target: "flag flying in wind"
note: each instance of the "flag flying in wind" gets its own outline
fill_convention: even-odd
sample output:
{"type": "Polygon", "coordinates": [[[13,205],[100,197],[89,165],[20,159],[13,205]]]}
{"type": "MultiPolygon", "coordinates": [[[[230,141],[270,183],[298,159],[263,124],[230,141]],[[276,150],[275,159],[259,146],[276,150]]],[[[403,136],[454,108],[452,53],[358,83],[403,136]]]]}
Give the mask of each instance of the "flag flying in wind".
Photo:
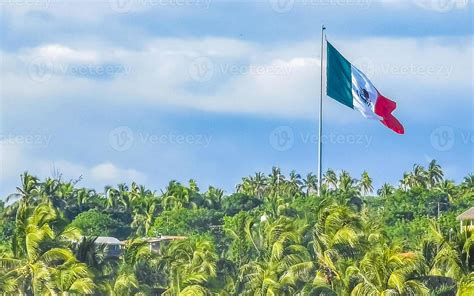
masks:
{"type": "Polygon", "coordinates": [[[327,41],[327,95],[347,106],[353,109],[355,108],[361,112],[365,118],[380,120],[386,126],[399,134],[404,134],[404,128],[398,120],[391,114],[396,108],[396,103],[381,95],[368,78],[358,69],[348,61],[327,41]]]}

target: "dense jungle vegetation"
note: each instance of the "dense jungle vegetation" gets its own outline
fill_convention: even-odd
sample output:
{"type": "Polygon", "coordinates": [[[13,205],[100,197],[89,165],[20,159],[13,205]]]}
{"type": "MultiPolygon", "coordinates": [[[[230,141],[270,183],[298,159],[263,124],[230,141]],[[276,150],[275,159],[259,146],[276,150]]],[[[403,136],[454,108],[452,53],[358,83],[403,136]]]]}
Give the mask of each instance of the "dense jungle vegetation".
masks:
{"type": "Polygon", "coordinates": [[[156,192],[135,183],[105,188],[103,193],[80,187],[79,179],[66,181],[59,176],[41,180],[26,172],[22,175],[17,191],[0,202],[0,294],[9,295],[321,295],[474,295],[474,228],[460,228],[456,216],[474,206],[474,174],[468,175],[458,184],[446,178],[439,164],[432,160],[426,167],[414,165],[411,171],[405,173],[396,187],[386,183],[375,191],[370,175],[365,171],[358,179],[350,176],[348,172],[327,170],[322,181],[321,196],[317,195],[317,177],[311,173],[303,177],[293,171],[285,177],[277,167],[268,174],[259,173],[243,178],[233,193],[226,194],[216,186],[201,190],[196,181],[190,180],[187,185],[172,180],[163,191],[156,192]],[[99,236],[111,236],[125,242],[120,257],[107,256],[106,247],[93,242],[99,236]],[[145,238],[179,234],[188,238],[164,244],[160,252],[151,251],[145,238]]]}

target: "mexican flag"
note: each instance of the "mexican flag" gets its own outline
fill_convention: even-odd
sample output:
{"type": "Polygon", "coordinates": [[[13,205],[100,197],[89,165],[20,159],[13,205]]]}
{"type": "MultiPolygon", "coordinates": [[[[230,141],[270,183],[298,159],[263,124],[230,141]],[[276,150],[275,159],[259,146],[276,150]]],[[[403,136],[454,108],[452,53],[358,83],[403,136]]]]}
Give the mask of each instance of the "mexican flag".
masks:
{"type": "Polygon", "coordinates": [[[396,118],[391,114],[396,108],[396,103],[383,96],[363,73],[348,61],[327,41],[327,95],[347,106],[351,108],[359,110],[365,118],[380,120],[386,126],[399,134],[404,134],[404,128],[396,118]]]}

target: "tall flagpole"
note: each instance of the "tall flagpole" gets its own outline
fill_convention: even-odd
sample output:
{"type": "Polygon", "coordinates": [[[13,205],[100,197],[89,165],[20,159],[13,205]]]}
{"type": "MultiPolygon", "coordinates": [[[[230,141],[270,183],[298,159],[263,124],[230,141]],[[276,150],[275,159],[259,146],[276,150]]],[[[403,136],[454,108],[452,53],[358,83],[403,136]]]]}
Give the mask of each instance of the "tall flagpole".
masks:
{"type": "Polygon", "coordinates": [[[326,29],[324,25],[322,25],[321,30],[321,42],[320,69],[321,73],[320,80],[320,93],[319,116],[319,126],[318,149],[318,196],[321,196],[322,173],[322,118],[323,114],[322,112],[323,104],[322,106],[323,98],[323,64],[324,58],[323,60],[324,44],[324,30],[326,29]]]}

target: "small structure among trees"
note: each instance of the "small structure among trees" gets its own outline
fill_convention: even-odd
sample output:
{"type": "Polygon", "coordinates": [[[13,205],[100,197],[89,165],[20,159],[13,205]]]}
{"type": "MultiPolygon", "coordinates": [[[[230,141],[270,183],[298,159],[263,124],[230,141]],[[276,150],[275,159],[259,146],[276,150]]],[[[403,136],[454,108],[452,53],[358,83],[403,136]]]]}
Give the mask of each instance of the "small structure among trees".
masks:
{"type": "Polygon", "coordinates": [[[461,221],[460,222],[460,231],[462,232],[466,230],[469,230],[474,229],[474,207],[471,207],[471,208],[464,212],[458,216],[457,215],[457,220],[461,221]]]}
{"type": "Polygon", "coordinates": [[[186,236],[168,236],[160,235],[159,237],[147,238],[145,239],[149,245],[150,252],[151,251],[157,253],[161,253],[160,251],[164,244],[177,240],[182,240],[186,239],[186,236]]]}
{"type": "Polygon", "coordinates": [[[95,239],[94,244],[97,245],[105,245],[106,256],[109,257],[119,257],[122,255],[124,243],[117,239],[118,238],[110,237],[106,237],[100,236],[95,239]]]}

